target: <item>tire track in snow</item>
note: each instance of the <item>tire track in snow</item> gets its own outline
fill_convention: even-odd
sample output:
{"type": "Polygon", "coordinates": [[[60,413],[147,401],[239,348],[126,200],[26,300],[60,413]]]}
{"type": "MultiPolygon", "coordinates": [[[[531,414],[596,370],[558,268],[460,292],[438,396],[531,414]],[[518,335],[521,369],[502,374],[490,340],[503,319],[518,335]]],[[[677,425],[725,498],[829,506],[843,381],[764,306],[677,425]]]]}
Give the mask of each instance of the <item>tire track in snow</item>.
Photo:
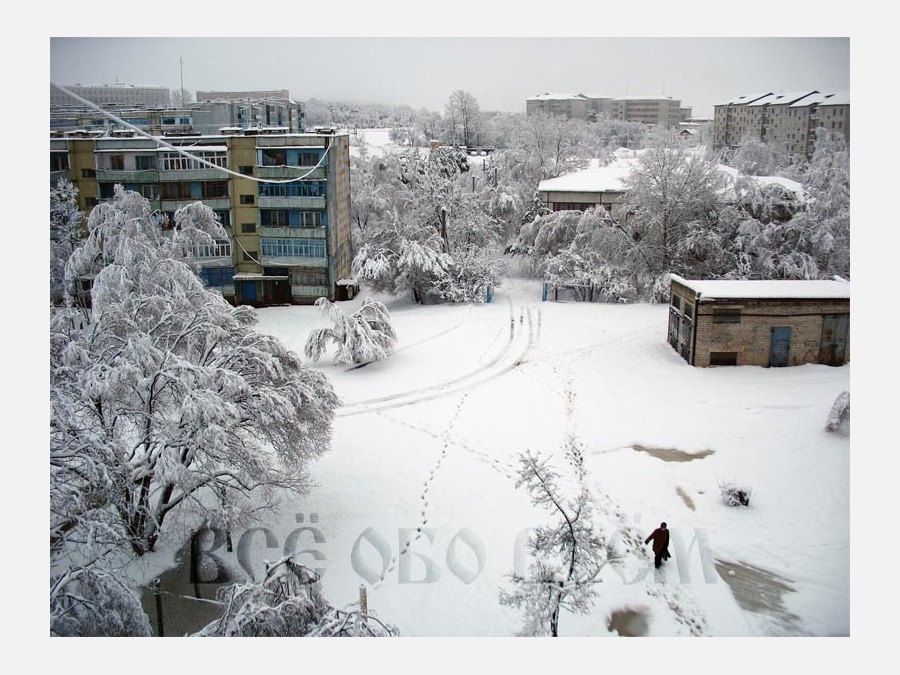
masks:
{"type": "Polygon", "coordinates": [[[536,311],[538,318],[534,319],[531,307],[516,307],[510,299],[510,312],[509,335],[502,349],[493,359],[471,372],[449,381],[423,388],[345,405],[336,412],[337,417],[375,412],[386,409],[411,405],[447,395],[468,391],[485,384],[505,374],[524,363],[527,355],[536,342],[540,324],[540,309],[536,311]],[[518,329],[516,318],[516,309],[518,309],[518,329]]]}

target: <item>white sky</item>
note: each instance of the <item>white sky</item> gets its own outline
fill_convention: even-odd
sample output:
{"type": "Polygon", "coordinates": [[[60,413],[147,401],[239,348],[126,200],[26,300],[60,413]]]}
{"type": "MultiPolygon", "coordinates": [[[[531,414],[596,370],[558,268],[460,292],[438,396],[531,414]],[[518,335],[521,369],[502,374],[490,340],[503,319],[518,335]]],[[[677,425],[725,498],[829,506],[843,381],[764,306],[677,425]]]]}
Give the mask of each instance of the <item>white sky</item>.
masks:
{"type": "MultiPolygon", "coordinates": [[[[795,37],[764,37],[773,30],[770,22],[753,37],[722,37],[735,34],[732,15],[722,16],[723,26],[715,26],[717,13],[700,2],[672,13],[671,5],[652,14],[655,4],[642,3],[643,17],[627,20],[637,9],[619,11],[611,22],[602,10],[568,9],[579,21],[566,20],[565,3],[554,3],[557,21],[546,19],[547,6],[516,4],[517,17],[506,17],[484,3],[455,3],[435,18],[422,17],[420,9],[402,2],[378,6],[379,15],[373,19],[371,7],[322,12],[314,23],[317,37],[274,37],[283,25],[240,19],[254,12],[210,12],[201,24],[207,35],[196,37],[200,22],[192,22],[186,38],[175,17],[167,15],[130,21],[119,13],[105,19],[102,32],[95,22],[79,30],[79,19],[67,17],[51,35],[50,53],[50,78],[60,84],[124,83],[179,88],[183,76],[185,90],[288,89],[295,99],[400,104],[442,112],[450,93],[461,88],[475,95],[482,109],[523,112],[526,98],[546,92],[631,96],[667,95],[679,100],[700,116],[712,116],[714,105],[739,95],[763,91],[850,90],[850,56],[849,19],[817,33],[817,17],[797,16],[804,31],[791,31],[795,37]],[[572,37],[584,24],[606,37],[572,37]],[[150,28],[152,37],[120,37],[142,33],[133,27],[150,28]],[[243,37],[233,30],[249,28],[243,37]],[[253,38],[253,27],[263,34],[253,38]]],[[[293,22],[294,36],[311,26],[300,18],[314,12],[308,9],[293,22]]],[[[790,25],[789,11],[778,8],[779,25],[790,25]]],[[[740,28],[748,31],[754,27],[742,17],[740,28]]],[[[766,16],[765,4],[756,6],[761,16],[766,16]]]]}

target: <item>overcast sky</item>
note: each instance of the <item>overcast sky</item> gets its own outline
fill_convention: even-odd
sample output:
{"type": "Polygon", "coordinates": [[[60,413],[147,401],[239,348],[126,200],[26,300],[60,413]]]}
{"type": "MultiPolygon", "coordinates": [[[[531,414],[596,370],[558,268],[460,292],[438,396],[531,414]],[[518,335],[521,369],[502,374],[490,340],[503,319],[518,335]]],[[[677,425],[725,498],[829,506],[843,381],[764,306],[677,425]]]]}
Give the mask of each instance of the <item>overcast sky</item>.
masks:
{"type": "Polygon", "coordinates": [[[50,79],[57,84],[124,84],[164,86],[176,91],[182,84],[187,91],[287,89],[293,99],[406,105],[441,112],[452,91],[462,89],[474,95],[483,111],[524,112],[526,98],[545,92],[612,96],[670,96],[693,110],[694,116],[713,117],[713,106],[739,95],[771,92],[850,91],[850,37],[841,37],[212,37],[50,37],[50,79]]]}

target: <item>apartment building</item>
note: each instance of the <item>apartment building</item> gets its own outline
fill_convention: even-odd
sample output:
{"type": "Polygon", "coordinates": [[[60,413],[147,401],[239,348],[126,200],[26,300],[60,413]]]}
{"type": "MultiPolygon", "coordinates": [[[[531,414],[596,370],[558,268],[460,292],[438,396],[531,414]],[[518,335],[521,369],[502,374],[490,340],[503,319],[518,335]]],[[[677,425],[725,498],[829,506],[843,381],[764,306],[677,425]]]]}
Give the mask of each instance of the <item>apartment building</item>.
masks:
{"type": "MultiPolygon", "coordinates": [[[[99,106],[106,106],[116,104],[131,106],[158,107],[165,107],[171,105],[171,96],[169,88],[154,86],[141,86],[126,84],[77,85],[64,85],[65,89],[99,106]]],[[[50,105],[66,105],[74,102],[69,95],[50,85],[50,105]]]]}
{"type": "Polygon", "coordinates": [[[783,94],[768,93],[738,97],[716,105],[713,127],[713,141],[714,149],[734,148],[747,139],[761,140],[786,155],[798,155],[811,158],[815,145],[816,129],[822,127],[829,131],[843,134],[849,145],[850,139],[850,92],[822,92],[811,90],[783,94]]]}
{"type": "Polygon", "coordinates": [[[596,119],[604,115],[610,119],[660,126],[664,128],[675,128],[684,120],[691,116],[691,109],[682,107],[681,102],[666,96],[626,97],[613,98],[599,95],[569,94],[557,94],[545,93],[526,99],[526,115],[542,112],[549,114],[562,115],[572,119],[596,119]]]}
{"type": "Polygon", "coordinates": [[[251,98],[238,100],[219,100],[190,103],[181,107],[149,108],[124,104],[104,106],[105,113],[81,104],[53,105],[50,110],[50,132],[63,132],[79,129],[92,131],[121,129],[125,127],[115,121],[106,113],[110,113],[128,124],[154,135],[189,132],[203,134],[219,134],[223,128],[276,127],[287,133],[303,132],[304,114],[303,105],[286,98],[251,98]]]}
{"type": "Polygon", "coordinates": [[[526,98],[526,116],[540,113],[563,116],[569,119],[586,119],[587,113],[587,103],[586,98],[580,95],[545,93],[526,98]]]}
{"type": "Polygon", "coordinates": [[[313,303],[319,296],[333,300],[350,299],[355,290],[351,282],[349,135],[326,130],[309,133],[284,133],[255,127],[213,135],[168,136],[156,139],[128,132],[106,133],[78,131],[50,140],[51,185],[61,176],[70,179],[78,190],[79,208],[87,215],[98,202],[112,197],[116,183],[141,194],[164,216],[167,229],[174,224],[174,211],[198,199],[215,211],[230,237],[196,254],[202,268],[201,276],[209,287],[219,289],[231,303],[258,306],[313,303]]]}

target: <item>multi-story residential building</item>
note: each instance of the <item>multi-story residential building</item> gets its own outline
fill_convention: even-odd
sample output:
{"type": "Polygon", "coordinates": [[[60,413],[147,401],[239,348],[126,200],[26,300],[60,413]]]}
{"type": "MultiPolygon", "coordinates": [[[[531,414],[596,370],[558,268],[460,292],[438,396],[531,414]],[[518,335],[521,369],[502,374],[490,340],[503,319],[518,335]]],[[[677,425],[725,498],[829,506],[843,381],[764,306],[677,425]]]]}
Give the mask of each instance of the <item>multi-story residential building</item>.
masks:
{"type": "Polygon", "coordinates": [[[78,190],[79,207],[86,215],[100,201],[112,197],[116,183],[143,195],[164,216],[167,228],[173,227],[176,210],[191,202],[202,201],[216,213],[229,235],[229,239],[197,254],[207,286],[219,289],[231,303],[261,306],[276,304],[312,304],[319,296],[334,300],[349,299],[355,290],[349,279],[351,258],[350,219],[349,135],[330,131],[290,134],[250,128],[222,134],[156,138],[125,132],[107,134],[76,132],[60,138],[51,138],[51,185],[61,176],[70,179],[78,190]]]}
{"type": "Polygon", "coordinates": [[[565,116],[571,119],[594,119],[603,116],[611,119],[672,128],[691,116],[691,109],[682,107],[681,102],[665,96],[631,97],[612,98],[599,95],[567,94],[555,94],[545,93],[526,99],[526,116],[539,112],[565,116]]]}
{"type": "Polygon", "coordinates": [[[279,90],[237,91],[196,91],[196,98],[197,102],[225,100],[228,101],[241,100],[290,99],[289,91],[285,89],[279,90]]]}
{"type": "Polygon", "coordinates": [[[587,102],[584,96],[567,94],[543,93],[526,99],[526,116],[540,113],[564,116],[570,119],[586,119],[587,109],[587,102]]]}
{"type": "Polygon", "coordinates": [[[747,139],[761,140],[784,154],[811,157],[815,147],[816,129],[821,127],[833,132],[842,133],[849,145],[850,137],[850,103],[849,92],[821,92],[812,90],[782,94],[770,93],[739,97],[715,106],[713,139],[714,149],[734,148],[747,139]]]}
{"type": "Polygon", "coordinates": [[[647,96],[643,97],[624,97],[616,98],[611,101],[611,119],[658,126],[664,128],[676,128],[681,121],[689,117],[691,112],[689,108],[682,108],[681,102],[666,96],[647,96]]]}
{"type": "MultiPolygon", "coordinates": [[[[157,107],[165,107],[171,105],[171,94],[169,89],[165,87],[128,85],[129,84],[77,85],[64,85],[64,88],[69,91],[97,105],[102,106],[117,104],[132,106],[157,107]]],[[[66,105],[72,103],[71,97],[51,85],[50,90],[50,105],[66,105]]]]}
{"type": "Polygon", "coordinates": [[[148,108],[125,105],[112,105],[105,107],[103,112],[78,104],[51,106],[50,117],[51,132],[62,132],[82,129],[90,131],[120,129],[124,127],[113,120],[107,113],[112,113],[119,119],[153,135],[181,133],[219,134],[222,129],[256,127],[278,128],[286,133],[298,133],[303,131],[304,114],[302,104],[286,99],[248,99],[237,101],[220,100],[186,104],[182,107],[148,108]]]}

